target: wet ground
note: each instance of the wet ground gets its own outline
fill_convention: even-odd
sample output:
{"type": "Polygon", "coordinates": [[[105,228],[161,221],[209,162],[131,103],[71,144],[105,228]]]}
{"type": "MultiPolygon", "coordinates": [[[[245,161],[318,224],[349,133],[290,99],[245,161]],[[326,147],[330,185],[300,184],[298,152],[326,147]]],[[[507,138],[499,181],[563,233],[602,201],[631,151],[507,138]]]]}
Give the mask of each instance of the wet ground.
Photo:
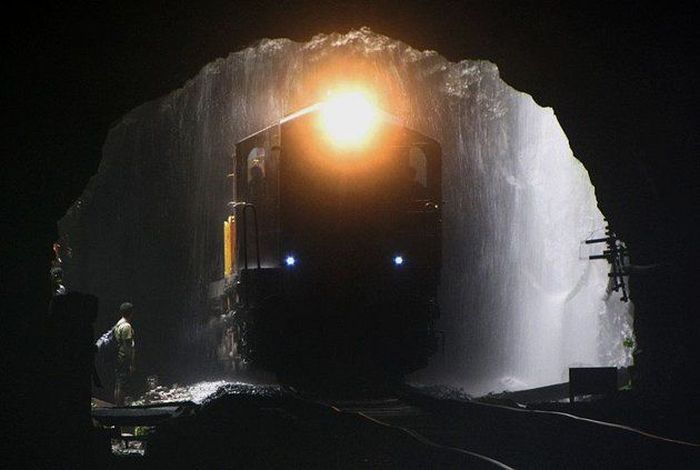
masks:
{"type": "Polygon", "coordinates": [[[175,384],[171,386],[157,386],[131,403],[133,405],[145,405],[162,403],[191,401],[196,404],[202,404],[224,395],[268,396],[279,392],[280,387],[275,384],[256,384],[236,381],[219,380],[215,381],[203,381],[188,385],[175,384]]]}

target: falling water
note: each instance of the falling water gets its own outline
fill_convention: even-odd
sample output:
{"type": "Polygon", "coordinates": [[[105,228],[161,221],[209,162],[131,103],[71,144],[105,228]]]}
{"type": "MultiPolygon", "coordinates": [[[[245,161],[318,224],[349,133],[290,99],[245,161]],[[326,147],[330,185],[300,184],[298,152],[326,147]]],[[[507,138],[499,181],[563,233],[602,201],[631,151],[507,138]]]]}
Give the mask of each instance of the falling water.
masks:
{"type": "Polygon", "coordinates": [[[606,261],[588,261],[583,239],[600,234],[604,224],[587,171],[574,156],[552,110],[539,107],[529,95],[516,91],[500,79],[497,67],[490,62],[466,60],[453,64],[433,51],[418,51],[405,44],[364,29],[343,34],[318,35],[305,44],[283,39],[267,40],[207,65],[183,87],[131,111],[109,131],[98,172],[59,224],[61,234],[68,235],[75,254],[67,271],[70,287],[99,295],[101,302],[101,328],[116,320],[111,312],[126,297],[139,306],[137,325],[143,353],[142,363],[155,370],[167,362],[178,364],[176,346],[182,351],[202,333],[207,283],[220,277],[221,226],[230,190],[226,179],[235,142],[289,113],[317,101],[339,86],[360,84],[373,91],[384,109],[398,116],[407,125],[437,139],[444,149],[444,242],[441,293],[442,327],[446,332],[446,357],[433,360],[428,377],[460,385],[473,392],[533,387],[564,381],[568,365],[630,365],[632,352],[622,344],[631,334],[631,307],[609,293],[606,261]]]}

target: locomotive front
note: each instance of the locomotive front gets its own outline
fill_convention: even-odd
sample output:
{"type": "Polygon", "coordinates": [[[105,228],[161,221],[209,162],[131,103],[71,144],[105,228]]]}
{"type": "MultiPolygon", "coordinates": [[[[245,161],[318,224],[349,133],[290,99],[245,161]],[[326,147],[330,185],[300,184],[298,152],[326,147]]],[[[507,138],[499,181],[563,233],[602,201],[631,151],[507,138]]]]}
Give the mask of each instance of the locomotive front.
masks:
{"type": "Polygon", "coordinates": [[[439,342],[433,324],[438,314],[437,295],[441,255],[441,151],[438,142],[401,125],[397,119],[373,107],[362,95],[349,94],[306,108],[245,139],[236,146],[234,199],[224,230],[224,278],[221,289],[224,308],[232,325],[230,342],[241,360],[289,377],[312,377],[337,371],[346,376],[377,376],[396,378],[424,366],[439,342]]]}

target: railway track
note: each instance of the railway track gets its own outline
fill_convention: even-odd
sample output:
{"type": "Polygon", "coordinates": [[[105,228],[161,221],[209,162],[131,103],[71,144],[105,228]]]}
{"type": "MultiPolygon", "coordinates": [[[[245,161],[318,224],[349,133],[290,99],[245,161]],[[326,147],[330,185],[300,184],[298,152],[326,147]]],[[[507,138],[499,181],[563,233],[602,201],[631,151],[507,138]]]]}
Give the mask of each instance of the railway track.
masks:
{"type": "Polygon", "coordinates": [[[537,412],[465,401],[437,399],[408,390],[349,398],[329,398],[299,392],[282,386],[278,391],[260,396],[233,393],[222,395],[198,408],[194,414],[159,426],[146,457],[156,466],[171,468],[367,468],[377,469],[448,468],[491,469],[592,468],[700,468],[700,446],[658,437],[618,425],[579,418],[561,413],[537,412]]]}
{"type": "Polygon", "coordinates": [[[432,464],[443,463],[451,463],[457,465],[464,465],[470,468],[497,469],[512,469],[507,464],[483,454],[469,449],[469,444],[463,440],[462,431],[457,427],[450,425],[441,414],[424,406],[419,406],[404,399],[398,398],[385,398],[381,399],[356,401],[338,401],[327,404],[334,412],[351,416],[356,416],[366,421],[368,425],[378,426],[386,431],[394,434],[397,439],[401,438],[413,440],[415,445],[423,448],[436,459],[432,464]]]}
{"type": "Polygon", "coordinates": [[[298,422],[313,423],[316,428],[311,434],[320,433],[333,437],[336,443],[325,441],[328,451],[337,454],[332,468],[459,468],[482,469],[507,469],[512,468],[495,459],[473,452],[464,446],[454,447],[445,443],[459,440],[453,428],[444,425],[436,414],[425,407],[413,405],[396,396],[390,396],[345,400],[323,400],[306,396],[286,389],[277,411],[295,418],[298,422]]]}
{"type": "Polygon", "coordinates": [[[363,422],[366,430],[373,426],[376,433],[380,429],[409,446],[409,442],[427,452],[429,467],[452,466],[466,468],[700,468],[700,445],[664,438],[619,425],[581,418],[563,413],[541,412],[478,403],[436,399],[409,390],[394,396],[357,400],[305,400],[334,414],[341,419],[363,422]]]}

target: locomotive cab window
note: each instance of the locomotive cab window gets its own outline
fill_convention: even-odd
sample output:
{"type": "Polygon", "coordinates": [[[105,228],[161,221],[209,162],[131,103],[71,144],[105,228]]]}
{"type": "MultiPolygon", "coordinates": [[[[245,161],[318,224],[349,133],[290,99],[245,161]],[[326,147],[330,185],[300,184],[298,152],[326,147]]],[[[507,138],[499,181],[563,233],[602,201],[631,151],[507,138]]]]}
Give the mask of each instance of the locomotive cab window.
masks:
{"type": "Polygon", "coordinates": [[[261,173],[264,177],[265,163],[265,149],[261,147],[255,147],[249,152],[247,159],[247,166],[248,182],[252,182],[250,181],[253,180],[257,173],[261,173]]]}
{"type": "Polygon", "coordinates": [[[428,198],[427,156],[424,151],[418,146],[413,145],[409,148],[406,165],[407,176],[409,185],[410,198],[414,200],[423,200],[428,198]]]}
{"type": "Polygon", "coordinates": [[[409,149],[408,162],[409,166],[415,174],[414,180],[423,186],[427,188],[427,158],[425,153],[419,146],[413,146],[409,149]]]}
{"type": "Polygon", "coordinates": [[[432,199],[435,187],[438,183],[435,179],[435,163],[431,157],[430,149],[423,145],[417,144],[410,144],[400,148],[397,171],[400,197],[405,201],[422,201],[432,199]]]}
{"type": "Polygon", "coordinates": [[[261,147],[254,147],[249,153],[247,159],[247,181],[251,200],[256,201],[256,202],[262,199],[264,190],[265,176],[265,149],[261,147]]]}

